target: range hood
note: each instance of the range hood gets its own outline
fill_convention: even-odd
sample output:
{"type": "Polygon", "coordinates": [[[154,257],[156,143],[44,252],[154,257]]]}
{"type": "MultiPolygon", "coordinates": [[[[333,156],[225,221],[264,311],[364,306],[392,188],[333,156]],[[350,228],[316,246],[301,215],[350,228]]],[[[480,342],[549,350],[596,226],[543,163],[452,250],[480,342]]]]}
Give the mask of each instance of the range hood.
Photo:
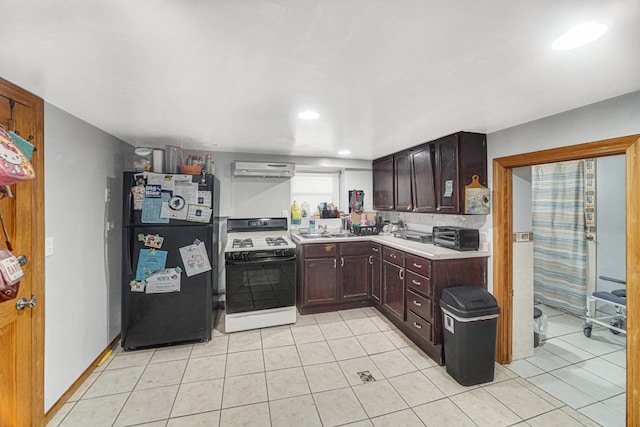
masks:
{"type": "Polygon", "coordinates": [[[265,162],[241,161],[234,161],[232,164],[232,172],[234,177],[242,177],[289,178],[295,175],[295,163],[265,162]]]}

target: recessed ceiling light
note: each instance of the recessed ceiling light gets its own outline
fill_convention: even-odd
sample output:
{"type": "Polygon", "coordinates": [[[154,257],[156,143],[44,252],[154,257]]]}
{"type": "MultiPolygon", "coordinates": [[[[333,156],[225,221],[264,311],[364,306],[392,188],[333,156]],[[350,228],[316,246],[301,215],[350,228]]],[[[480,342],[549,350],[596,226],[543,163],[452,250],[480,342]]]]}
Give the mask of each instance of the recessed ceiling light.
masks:
{"type": "Polygon", "coordinates": [[[340,155],[347,155],[351,154],[351,151],[347,150],[342,150],[337,153],[340,155]]]}
{"type": "Polygon", "coordinates": [[[554,41],[552,45],[552,49],[558,51],[568,50],[580,47],[590,43],[601,37],[607,31],[607,25],[594,22],[590,22],[579,25],[570,29],[565,33],[554,41]]]}
{"type": "Polygon", "coordinates": [[[305,120],[314,120],[319,118],[320,117],[319,113],[312,111],[303,111],[298,114],[298,118],[305,120]]]}

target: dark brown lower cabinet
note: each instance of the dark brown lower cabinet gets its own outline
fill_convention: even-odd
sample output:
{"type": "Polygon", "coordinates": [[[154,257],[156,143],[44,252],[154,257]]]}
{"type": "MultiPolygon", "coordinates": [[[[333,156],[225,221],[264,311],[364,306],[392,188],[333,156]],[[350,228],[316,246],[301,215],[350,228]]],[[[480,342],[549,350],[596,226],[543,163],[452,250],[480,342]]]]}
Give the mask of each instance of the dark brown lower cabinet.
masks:
{"type": "Polygon", "coordinates": [[[307,305],[336,303],[338,297],[337,288],[337,277],[335,265],[336,261],[335,258],[319,258],[317,259],[310,259],[304,260],[304,281],[305,285],[304,294],[304,300],[307,305]]]}
{"type": "Polygon", "coordinates": [[[439,305],[439,300],[443,289],[448,287],[468,285],[487,287],[487,257],[457,259],[431,260],[407,253],[400,255],[396,249],[382,247],[383,254],[388,254],[383,263],[383,301],[375,306],[419,347],[440,364],[444,364],[442,329],[442,314],[439,305]],[[404,268],[389,261],[399,262],[400,257],[404,259],[404,268]],[[404,280],[400,280],[402,270],[404,280]]]}
{"type": "Polygon", "coordinates": [[[405,298],[404,281],[404,268],[384,260],[382,270],[383,268],[383,288],[382,303],[389,313],[396,317],[399,321],[404,321],[404,302],[405,298]]]}
{"type": "Polygon", "coordinates": [[[444,364],[442,329],[442,316],[439,301],[443,288],[467,285],[487,288],[487,257],[432,260],[376,243],[360,241],[355,242],[298,244],[297,308],[303,314],[318,313],[373,305],[419,347],[439,364],[444,364]]]}
{"type": "Polygon", "coordinates": [[[304,244],[298,246],[298,265],[297,302],[298,310],[303,314],[315,313],[367,306],[371,305],[370,292],[370,266],[369,262],[370,242],[355,242],[316,244],[304,244]]]}
{"type": "Polygon", "coordinates": [[[381,244],[371,243],[371,253],[369,257],[369,261],[370,269],[369,273],[371,298],[376,302],[380,303],[382,294],[382,272],[381,249],[381,244]]]}

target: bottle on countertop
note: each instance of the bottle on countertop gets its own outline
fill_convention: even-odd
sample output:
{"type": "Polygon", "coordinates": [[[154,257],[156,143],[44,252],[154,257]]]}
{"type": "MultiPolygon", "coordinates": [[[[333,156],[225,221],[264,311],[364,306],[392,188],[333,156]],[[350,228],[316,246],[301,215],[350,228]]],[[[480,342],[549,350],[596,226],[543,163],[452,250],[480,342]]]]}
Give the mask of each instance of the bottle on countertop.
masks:
{"type": "Polygon", "coordinates": [[[205,161],[205,167],[206,173],[212,175],[213,173],[213,162],[211,154],[206,154],[205,161]]]}
{"type": "Polygon", "coordinates": [[[301,213],[299,204],[295,201],[294,200],[291,206],[291,224],[300,224],[301,222],[301,213]]]}

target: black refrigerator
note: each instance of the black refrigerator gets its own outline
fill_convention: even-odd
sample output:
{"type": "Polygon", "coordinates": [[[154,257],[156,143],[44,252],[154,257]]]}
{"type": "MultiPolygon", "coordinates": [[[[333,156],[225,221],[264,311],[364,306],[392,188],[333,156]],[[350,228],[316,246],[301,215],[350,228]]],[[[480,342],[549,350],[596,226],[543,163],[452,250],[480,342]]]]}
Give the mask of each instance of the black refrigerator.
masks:
{"type": "Polygon", "coordinates": [[[125,172],[124,176],[121,337],[121,345],[124,350],[163,346],[181,343],[210,340],[215,317],[213,301],[213,294],[217,292],[219,213],[219,181],[214,175],[173,175],[130,172],[125,172]]]}

